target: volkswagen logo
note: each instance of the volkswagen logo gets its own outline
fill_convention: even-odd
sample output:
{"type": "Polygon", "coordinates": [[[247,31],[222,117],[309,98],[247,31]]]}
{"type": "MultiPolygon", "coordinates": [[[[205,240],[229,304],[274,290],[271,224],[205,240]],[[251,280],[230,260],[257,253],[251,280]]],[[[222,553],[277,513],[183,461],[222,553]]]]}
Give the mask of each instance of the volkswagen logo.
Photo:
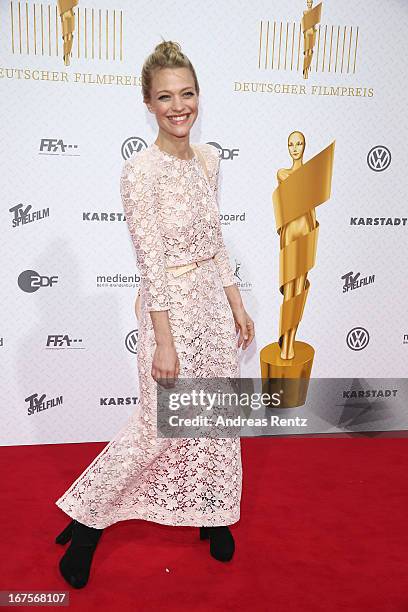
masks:
{"type": "Polygon", "coordinates": [[[125,341],[125,345],[128,350],[133,354],[137,354],[137,353],[137,352],[138,330],[133,330],[127,334],[125,341]]]}
{"type": "Polygon", "coordinates": [[[388,168],[391,162],[391,154],[390,150],[386,147],[382,145],[377,145],[370,150],[367,156],[367,161],[368,165],[373,171],[378,172],[383,171],[388,168]]]}
{"type": "Polygon", "coordinates": [[[369,335],[368,331],[364,328],[360,327],[355,327],[348,332],[346,340],[347,346],[351,349],[355,351],[359,351],[365,349],[369,342],[369,335]]]}
{"type": "Polygon", "coordinates": [[[131,157],[134,152],[140,152],[143,148],[147,148],[147,144],[142,138],[138,137],[130,137],[123,142],[121,149],[122,158],[127,161],[131,157]]]}

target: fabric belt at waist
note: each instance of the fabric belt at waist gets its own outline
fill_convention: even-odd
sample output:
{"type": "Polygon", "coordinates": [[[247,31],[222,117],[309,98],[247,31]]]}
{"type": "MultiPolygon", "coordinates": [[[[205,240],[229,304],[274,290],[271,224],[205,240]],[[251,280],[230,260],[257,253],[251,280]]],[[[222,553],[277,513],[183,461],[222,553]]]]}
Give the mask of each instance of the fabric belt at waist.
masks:
{"type": "Polygon", "coordinates": [[[215,256],[211,256],[213,257],[202,260],[197,261],[182,265],[176,266],[167,267],[166,270],[172,272],[173,276],[177,277],[213,259],[214,259],[215,256]]]}

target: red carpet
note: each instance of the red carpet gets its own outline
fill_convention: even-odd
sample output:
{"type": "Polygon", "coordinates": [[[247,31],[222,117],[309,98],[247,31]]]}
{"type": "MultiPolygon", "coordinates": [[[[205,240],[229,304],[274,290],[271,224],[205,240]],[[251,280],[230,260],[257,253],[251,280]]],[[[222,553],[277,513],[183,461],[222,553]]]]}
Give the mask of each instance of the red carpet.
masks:
{"type": "Polygon", "coordinates": [[[256,612],[408,611],[408,540],[407,517],[408,495],[408,443],[406,439],[371,439],[358,437],[344,439],[308,438],[242,439],[244,479],[240,522],[231,528],[237,544],[233,561],[223,564],[209,556],[208,541],[199,541],[197,528],[165,526],[137,520],[118,523],[106,529],[96,551],[88,585],[82,590],[72,589],[60,576],[57,566],[65,548],[54,543],[55,536],[68,523],[68,517],[53,503],[103,447],[105,443],[2,447],[0,455],[3,477],[0,590],[39,590],[70,591],[70,610],[99,610],[185,611],[244,610],[256,612]]]}

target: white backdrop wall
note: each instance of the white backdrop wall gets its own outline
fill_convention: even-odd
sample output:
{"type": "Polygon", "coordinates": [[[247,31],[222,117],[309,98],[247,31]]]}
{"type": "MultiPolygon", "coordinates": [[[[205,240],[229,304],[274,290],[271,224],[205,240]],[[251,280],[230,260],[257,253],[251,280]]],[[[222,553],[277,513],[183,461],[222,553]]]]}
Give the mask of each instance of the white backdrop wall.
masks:
{"type": "Polygon", "coordinates": [[[408,329],[406,309],[408,241],[406,159],[407,115],[405,111],[408,4],[403,0],[363,2],[324,0],[318,54],[316,50],[309,79],[304,81],[295,48],[294,61],[284,54],[287,28],[289,50],[293,23],[297,34],[305,2],[207,0],[194,3],[123,0],[119,2],[81,1],[70,67],[63,65],[59,22],[56,33],[56,3],[29,2],[2,2],[0,10],[1,166],[1,232],[2,290],[0,333],[1,379],[1,445],[109,440],[137,407],[137,324],[133,307],[139,276],[119,194],[119,172],[133,147],[154,142],[157,132],[155,121],[142,102],[140,74],[143,61],[162,38],[178,41],[196,68],[201,90],[199,118],[193,128],[191,142],[216,142],[223,150],[219,193],[223,233],[246,307],[256,324],[256,340],[241,357],[241,376],[258,378],[260,348],[277,339],[281,296],[278,290],[279,237],[276,232],[271,198],[278,168],[291,166],[286,137],[295,129],[306,134],[305,162],[336,140],[331,200],[316,209],[320,227],[316,266],[309,274],[311,287],[297,337],[316,348],[312,377],[407,377],[408,329]],[[346,341],[348,331],[361,325],[370,335],[365,350],[351,350],[346,341]],[[343,293],[344,275],[351,272],[374,280],[343,293]],[[98,277],[131,276],[131,282],[97,282],[98,277]],[[382,146],[378,168],[367,155],[375,146],[382,146]],[[370,227],[367,218],[392,219],[370,227]],[[271,58],[273,28],[275,32],[274,67],[271,58]],[[21,212],[28,207],[26,222],[21,224],[21,212]],[[91,33],[92,8],[94,16],[94,48],[91,33]],[[278,39],[281,35],[281,49],[278,69],[278,39]],[[85,7],[87,28],[85,57],[85,7]]]}

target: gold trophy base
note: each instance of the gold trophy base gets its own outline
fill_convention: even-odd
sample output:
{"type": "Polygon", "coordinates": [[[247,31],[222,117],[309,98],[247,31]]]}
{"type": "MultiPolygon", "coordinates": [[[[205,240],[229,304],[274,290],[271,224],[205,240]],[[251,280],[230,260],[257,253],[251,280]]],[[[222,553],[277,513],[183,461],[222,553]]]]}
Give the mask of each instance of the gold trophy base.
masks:
{"type": "Polygon", "coordinates": [[[303,342],[295,341],[294,346],[295,356],[291,359],[283,359],[280,357],[281,349],[277,342],[269,344],[262,349],[260,353],[260,360],[262,384],[262,392],[270,394],[277,393],[281,393],[281,402],[279,408],[289,408],[301,406],[305,404],[314,356],[315,352],[312,346],[303,342]]]}

